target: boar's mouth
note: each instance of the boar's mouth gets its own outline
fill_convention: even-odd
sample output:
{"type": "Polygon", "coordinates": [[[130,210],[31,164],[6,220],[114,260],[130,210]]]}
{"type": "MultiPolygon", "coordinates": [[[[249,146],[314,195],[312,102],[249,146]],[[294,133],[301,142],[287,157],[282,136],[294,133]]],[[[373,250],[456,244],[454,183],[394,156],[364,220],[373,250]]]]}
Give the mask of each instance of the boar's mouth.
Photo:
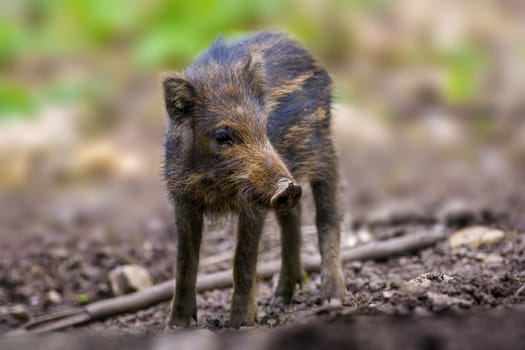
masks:
{"type": "Polygon", "coordinates": [[[258,206],[266,208],[272,208],[278,210],[284,210],[293,208],[298,202],[302,194],[302,187],[290,180],[283,178],[278,181],[276,190],[270,195],[264,193],[260,191],[252,184],[246,184],[240,191],[240,200],[245,203],[249,203],[258,206]]]}
{"type": "Polygon", "coordinates": [[[278,186],[277,190],[270,200],[270,206],[277,210],[284,210],[292,208],[296,205],[300,198],[302,194],[302,188],[291,180],[283,178],[278,181],[278,186]]]}

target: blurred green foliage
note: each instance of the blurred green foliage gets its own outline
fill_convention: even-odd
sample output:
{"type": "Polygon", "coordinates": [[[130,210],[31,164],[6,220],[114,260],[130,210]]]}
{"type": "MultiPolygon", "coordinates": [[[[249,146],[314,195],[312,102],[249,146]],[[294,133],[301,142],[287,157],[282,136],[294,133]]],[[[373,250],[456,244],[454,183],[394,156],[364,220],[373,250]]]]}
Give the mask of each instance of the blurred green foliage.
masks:
{"type": "Polygon", "coordinates": [[[27,90],[22,86],[18,85],[14,82],[4,81],[0,81],[0,118],[14,112],[22,112],[21,115],[26,115],[31,112],[34,111],[35,103],[29,95],[27,90]]]}
{"type": "Polygon", "coordinates": [[[91,301],[91,297],[87,294],[78,294],[76,297],[76,302],[77,300],[78,304],[83,305],[89,304],[91,301]]]}
{"type": "Polygon", "coordinates": [[[487,63],[486,53],[478,47],[473,45],[465,45],[446,53],[443,58],[447,68],[447,72],[444,93],[445,97],[452,102],[459,103],[465,103],[475,98],[479,92],[478,90],[480,85],[478,79],[481,75],[481,73],[487,63]]]}
{"type": "Polygon", "coordinates": [[[170,61],[186,63],[201,50],[208,45],[218,33],[240,34],[251,27],[256,27],[257,23],[264,23],[273,14],[278,12],[288,2],[276,0],[256,1],[230,0],[223,1],[204,0],[189,2],[172,2],[166,1],[152,12],[144,24],[142,32],[134,49],[134,59],[140,66],[156,67],[170,61]]]}
{"type": "MultiPolygon", "coordinates": [[[[157,71],[168,67],[172,69],[181,67],[202,50],[220,33],[236,35],[269,23],[271,18],[286,8],[290,1],[270,0],[247,1],[241,0],[216,1],[212,0],[193,1],[101,0],[76,1],[60,0],[8,0],[0,17],[0,68],[7,71],[14,65],[26,59],[41,61],[90,55],[103,56],[118,50],[125,52],[126,62],[120,62],[131,70],[157,71]]],[[[86,90],[76,87],[59,88],[54,84],[44,87],[54,91],[42,91],[17,82],[16,74],[6,74],[0,86],[0,116],[6,116],[11,113],[24,114],[31,112],[43,96],[65,97],[65,100],[71,100],[72,94],[86,90]]]]}
{"type": "MultiPolygon", "coordinates": [[[[367,41],[368,25],[377,21],[387,23],[400,13],[394,6],[408,6],[385,0],[330,0],[326,1],[276,0],[117,0],[110,1],[98,0],[75,1],[71,0],[4,0],[0,14],[0,117],[30,115],[43,104],[54,102],[67,103],[82,102],[88,99],[112,99],[124,83],[125,77],[155,74],[159,71],[181,69],[219,34],[235,37],[259,29],[276,29],[290,32],[333,68],[347,71],[355,56],[361,55],[360,45],[367,41]],[[80,62],[83,67],[89,69],[89,79],[69,78],[57,73],[70,62],[80,62]],[[374,20],[354,21],[359,14],[370,15],[374,20]]],[[[398,64],[436,64],[446,72],[446,81],[442,93],[450,103],[463,103],[478,98],[478,79],[488,60],[486,51],[468,38],[451,49],[435,48],[426,39],[417,39],[409,45],[420,53],[398,64]]],[[[393,57],[402,57],[403,46],[399,45],[388,54],[393,57]]],[[[352,96],[351,91],[336,92],[338,98],[352,96]]],[[[366,61],[374,62],[374,57],[362,57],[366,61]]],[[[356,91],[361,88],[354,84],[350,88],[356,91]]],[[[391,39],[395,42],[395,35],[406,36],[396,32],[391,39]]],[[[341,73],[336,80],[345,78],[341,73]]],[[[384,64],[377,60],[376,65],[384,64]]]]}

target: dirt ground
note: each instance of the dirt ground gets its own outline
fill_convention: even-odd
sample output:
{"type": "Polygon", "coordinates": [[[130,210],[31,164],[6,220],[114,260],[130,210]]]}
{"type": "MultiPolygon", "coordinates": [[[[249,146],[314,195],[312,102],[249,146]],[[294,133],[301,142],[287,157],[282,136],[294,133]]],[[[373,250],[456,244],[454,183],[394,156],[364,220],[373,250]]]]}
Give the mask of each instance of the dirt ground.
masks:
{"type": "MultiPolygon", "coordinates": [[[[351,345],[357,348],[455,349],[475,339],[488,349],[486,338],[504,341],[512,348],[520,348],[525,336],[522,325],[525,316],[525,192],[518,163],[512,162],[500,148],[491,153],[491,165],[487,168],[483,151],[470,156],[467,162],[455,152],[435,146],[415,147],[409,142],[398,142],[413,129],[391,130],[378,144],[374,141],[353,143],[346,140],[358,138],[350,131],[337,130],[336,135],[341,161],[341,202],[343,247],[375,240],[383,240],[412,233],[444,229],[449,236],[460,229],[477,225],[503,230],[505,236],[496,242],[478,247],[452,247],[447,239],[431,247],[378,261],[353,261],[343,264],[348,293],[341,308],[323,306],[319,293],[319,276],[311,273],[289,307],[276,308],[269,303],[278,278],[258,282],[259,325],[236,333],[227,327],[232,289],[208,291],[197,296],[198,321],[193,330],[208,329],[220,339],[262,335],[270,335],[269,342],[304,349],[324,344],[335,349],[351,345]]],[[[33,317],[112,297],[107,272],[120,265],[132,263],[147,267],[156,284],[172,277],[176,243],[171,212],[159,174],[129,180],[109,179],[86,185],[36,186],[15,192],[7,192],[0,197],[0,245],[0,334],[14,329],[33,317]]],[[[112,317],[59,333],[78,336],[161,335],[168,312],[167,302],[140,311],[112,317]]],[[[201,274],[231,269],[231,253],[234,247],[235,218],[207,221],[201,252],[201,274]]],[[[317,239],[313,224],[313,207],[308,189],[304,196],[302,253],[317,254],[317,239]]],[[[260,248],[260,262],[279,258],[279,234],[273,215],[269,215],[260,248]]],[[[158,158],[156,146],[152,144],[150,150],[158,158]]],[[[168,337],[183,337],[185,333],[174,333],[168,337]]]]}

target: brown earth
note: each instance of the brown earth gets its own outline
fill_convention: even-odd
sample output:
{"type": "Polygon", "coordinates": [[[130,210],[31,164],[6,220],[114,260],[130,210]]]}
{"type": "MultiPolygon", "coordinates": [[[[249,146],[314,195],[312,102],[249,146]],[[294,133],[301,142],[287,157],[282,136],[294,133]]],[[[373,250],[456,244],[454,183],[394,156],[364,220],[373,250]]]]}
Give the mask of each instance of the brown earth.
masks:
{"type": "MultiPolygon", "coordinates": [[[[415,232],[429,232],[439,226],[451,234],[463,227],[478,225],[501,229],[505,232],[504,238],[496,243],[475,248],[469,247],[452,248],[446,240],[420,251],[379,261],[349,262],[344,265],[348,293],[341,308],[324,307],[319,296],[319,275],[310,274],[290,307],[276,308],[269,303],[278,278],[258,283],[259,326],[237,333],[227,328],[231,290],[215,290],[198,295],[198,322],[193,328],[206,328],[222,336],[270,334],[269,340],[285,344],[290,348],[314,348],[313,344],[335,344],[333,348],[349,345],[362,348],[456,349],[475,337],[487,348],[486,338],[506,342],[512,348],[524,340],[523,324],[525,301],[525,198],[519,171],[508,162],[504,153],[497,153],[503,165],[486,172],[482,163],[468,164],[443,150],[414,148],[407,144],[398,144],[394,147],[367,148],[343,142],[344,136],[338,135],[342,178],[341,193],[343,244],[349,245],[369,240],[381,240],[415,232]],[[495,336],[504,330],[507,337],[495,336]]],[[[171,279],[176,246],[172,215],[159,176],[150,176],[126,181],[111,179],[84,186],[66,185],[29,188],[16,192],[7,192],[0,197],[0,245],[0,333],[16,328],[32,317],[111,297],[107,272],[121,264],[135,263],[146,266],[156,283],[171,279]],[[24,312],[13,312],[13,308],[21,308],[24,312]]],[[[63,335],[160,335],[168,312],[167,302],[137,312],[120,315],[65,331],[63,335]]],[[[201,274],[232,268],[230,253],[235,245],[234,219],[207,221],[201,254],[201,274]],[[211,263],[206,259],[223,253],[223,261],[211,263]]],[[[260,248],[260,261],[279,258],[279,234],[274,218],[270,214],[260,248]]],[[[317,254],[317,241],[313,225],[313,213],[310,194],[306,190],[304,211],[303,253],[317,254]]]]}

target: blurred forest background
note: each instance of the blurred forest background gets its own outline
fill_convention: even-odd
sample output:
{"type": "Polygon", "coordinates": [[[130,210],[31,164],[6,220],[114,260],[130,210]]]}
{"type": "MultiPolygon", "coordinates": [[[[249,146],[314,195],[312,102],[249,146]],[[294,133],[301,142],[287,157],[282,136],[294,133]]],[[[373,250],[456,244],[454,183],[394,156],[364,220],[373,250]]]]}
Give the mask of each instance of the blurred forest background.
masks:
{"type": "MultiPolygon", "coordinates": [[[[118,138],[111,132],[123,128],[139,137],[148,129],[158,136],[164,117],[159,80],[161,71],[182,69],[220,33],[232,38],[260,29],[274,29],[288,32],[318,56],[329,68],[336,83],[335,101],[342,105],[350,105],[361,121],[351,120],[349,126],[358,137],[382,138],[377,123],[398,125],[415,120],[420,124],[410,135],[426,140],[430,138],[446,144],[465,141],[467,136],[458,132],[458,123],[468,122],[468,141],[496,142],[525,139],[522,123],[525,100],[525,4],[520,0],[484,1],[336,0],[327,1],[271,0],[178,1],[156,0],[77,1],[59,0],[36,1],[22,0],[4,0],[0,17],[0,144],[1,184],[8,187],[25,185],[38,162],[34,160],[47,152],[61,151],[60,160],[70,159],[71,164],[58,164],[48,167],[55,177],[80,170],[113,171],[133,172],[143,166],[133,154],[121,155],[105,141],[92,144],[91,150],[77,145],[80,139],[99,139],[103,135],[115,144],[118,138]]],[[[512,151],[522,158],[523,144],[511,144],[512,151]]]]}

